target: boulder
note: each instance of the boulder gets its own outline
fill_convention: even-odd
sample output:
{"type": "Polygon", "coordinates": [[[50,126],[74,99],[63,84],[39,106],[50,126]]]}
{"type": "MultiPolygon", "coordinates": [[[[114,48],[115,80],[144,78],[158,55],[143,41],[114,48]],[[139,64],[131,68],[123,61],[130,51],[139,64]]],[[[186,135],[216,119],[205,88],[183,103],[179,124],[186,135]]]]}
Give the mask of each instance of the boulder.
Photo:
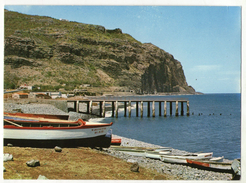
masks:
{"type": "Polygon", "coordinates": [[[27,162],[26,161],[27,166],[32,167],[40,166],[40,164],[39,160],[31,160],[27,162]]]}
{"type": "Polygon", "coordinates": [[[137,160],[132,159],[128,159],[127,162],[132,163],[137,163],[137,160]]]}
{"type": "Polygon", "coordinates": [[[48,178],[42,175],[39,175],[38,180],[48,180],[48,178]]]}
{"type": "Polygon", "coordinates": [[[7,146],[9,147],[13,147],[13,144],[8,143],[7,146]]]}
{"type": "Polygon", "coordinates": [[[58,146],[57,146],[54,148],[56,152],[61,152],[62,150],[62,148],[58,146]]]}
{"type": "Polygon", "coordinates": [[[5,155],[4,153],[3,160],[4,162],[9,161],[13,161],[13,155],[6,153],[5,155]]]}
{"type": "Polygon", "coordinates": [[[139,167],[138,163],[133,163],[133,164],[130,169],[132,172],[139,172],[139,167]]]}

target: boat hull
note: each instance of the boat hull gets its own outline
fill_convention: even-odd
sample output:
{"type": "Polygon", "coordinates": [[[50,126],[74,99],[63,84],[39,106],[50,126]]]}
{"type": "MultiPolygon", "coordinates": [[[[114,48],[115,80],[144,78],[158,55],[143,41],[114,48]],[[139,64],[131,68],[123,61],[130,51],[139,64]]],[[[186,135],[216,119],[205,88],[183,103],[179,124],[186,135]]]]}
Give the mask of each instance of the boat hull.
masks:
{"type": "Polygon", "coordinates": [[[5,146],[9,143],[13,144],[14,146],[25,147],[30,147],[49,148],[54,148],[55,146],[64,147],[105,147],[105,148],[109,147],[111,142],[111,138],[104,135],[102,135],[100,136],[87,138],[71,139],[48,139],[50,140],[42,139],[43,140],[37,139],[14,139],[4,138],[4,144],[5,146]]]}

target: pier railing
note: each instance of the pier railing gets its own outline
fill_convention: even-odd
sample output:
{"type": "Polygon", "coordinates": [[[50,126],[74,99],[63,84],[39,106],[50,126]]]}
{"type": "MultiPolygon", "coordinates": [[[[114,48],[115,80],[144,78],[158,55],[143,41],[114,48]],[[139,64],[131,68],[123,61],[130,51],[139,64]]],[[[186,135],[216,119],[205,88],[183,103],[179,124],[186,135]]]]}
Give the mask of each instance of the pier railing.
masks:
{"type": "Polygon", "coordinates": [[[132,103],[135,102],[136,104],[136,115],[138,118],[139,114],[139,107],[140,109],[140,116],[143,117],[144,103],[147,103],[147,116],[150,117],[151,109],[150,107],[152,102],[152,117],[155,117],[155,103],[158,102],[159,104],[159,116],[163,115],[162,114],[162,104],[163,106],[163,114],[165,118],[167,115],[167,103],[169,103],[169,109],[170,115],[173,115],[173,103],[175,103],[176,107],[175,116],[179,116],[179,102],[181,107],[180,111],[180,115],[183,116],[184,114],[184,103],[186,103],[186,115],[188,116],[190,115],[189,108],[189,102],[188,100],[178,99],[160,100],[162,99],[149,100],[151,99],[140,100],[136,99],[128,100],[124,100],[118,99],[120,100],[110,99],[93,99],[91,100],[69,100],[66,102],[71,102],[74,104],[73,111],[78,113],[80,112],[79,105],[81,103],[86,103],[87,105],[87,111],[84,113],[91,114],[92,114],[93,103],[98,103],[99,105],[99,116],[101,117],[105,117],[105,115],[106,109],[105,111],[106,105],[104,104],[111,104],[112,116],[118,118],[119,103],[123,103],[124,105],[124,115],[126,118],[127,114],[127,109],[128,111],[128,116],[131,117],[131,111],[132,103]]]}

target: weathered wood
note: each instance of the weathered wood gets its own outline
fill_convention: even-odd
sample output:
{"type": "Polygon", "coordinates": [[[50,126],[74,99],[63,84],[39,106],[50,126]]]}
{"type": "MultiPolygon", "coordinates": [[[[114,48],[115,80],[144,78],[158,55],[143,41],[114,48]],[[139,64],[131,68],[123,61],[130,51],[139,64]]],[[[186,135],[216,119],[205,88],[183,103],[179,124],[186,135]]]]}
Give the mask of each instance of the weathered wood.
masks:
{"type": "Polygon", "coordinates": [[[89,103],[89,114],[92,114],[92,102],[93,104],[92,99],[89,103]]]}
{"type": "Polygon", "coordinates": [[[172,116],[172,102],[170,102],[170,116],[172,116]]]}
{"type": "Polygon", "coordinates": [[[153,101],[152,104],[152,117],[155,117],[155,101],[153,101]]]}
{"type": "Polygon", "coordinates": [[[115,115],[117,119],[118,117],[118,101],[116,101],[116,102],[115,106],[116,104],[115,111],[115,115]]]}
{"type": "Polygon", "coordinates": [[[150,101],[148,101],[147,110],[147,116],[150,117],[150,101]]]}
{"type": "Polygon", "coordinates": [[[181,102],[181,116],[185,115],[184,114],[184,109],[183,102],[181,102]]]}
{"type": "Polygon", "coordinates": [[[127,109],[127,103],[128,102],[124,101],[124,117],[128,116],[127,115],[127,111],[126,113],[127,109]]]}
{"type": "Polygon", "coordinates": [[[167,101],[164,101],[164,117],[168,116],[167,115],[167,101]]]}
{"type": "Polygon", "coordinates": [[[105,117],[105,101],[103,101],[102,108],[102,116],[105,117]]]}
{"type": "Polygon", "coordinates": [[[87,103],[87,114],[89,114],[89,101],[85,102],[87,103]]]}
{"type": "Polygon", "coordinates": [[[176,111],[175,115],[178,116],[179,115],[178,110],[178,101],[176,101],[176,111]]]}
{"type": "Polygon", "coordinates": [[[189,101],[187,101],[187,116],[191,115],[190,114],[189,109],[189,101]]]}
{"type": "Polygon", "coordinates": [[[141,103],[140,107],[140,111],[141,115],[140,113],[141,117],[143,117],[143,101],[141,101],[140,105],[141,103]]]}
{"type": "Polygon", "coordinates": [[[114,117],[114,109],[115,111],[114,100],[112,103],[112,117],[114,117]]]}
{"type": "Polygon", "coordinates": [[[79,101],[77,101],[76,104],[76,112],[79,113],[79,101]]]}
{"type": "Polygon", "coordinates": [[[129,117],[131,117],[131,101],[129,101],[128,108],[129,117]]]}
{"type": "Polygon", "coordinates": [[[136,105],[136,117],[138,117],[138,111],[139,113],[138,109],[139,111],[138,107],[139,109],[138,102],[137,100],[136,105]]]}
{"type": "Polygon", "coordinates": [[[77,110],[77,103],[76,105],[77,101],[75,101],[73,102],[74,106],[74,110],[72,111],[76,112],[77,110]]]}

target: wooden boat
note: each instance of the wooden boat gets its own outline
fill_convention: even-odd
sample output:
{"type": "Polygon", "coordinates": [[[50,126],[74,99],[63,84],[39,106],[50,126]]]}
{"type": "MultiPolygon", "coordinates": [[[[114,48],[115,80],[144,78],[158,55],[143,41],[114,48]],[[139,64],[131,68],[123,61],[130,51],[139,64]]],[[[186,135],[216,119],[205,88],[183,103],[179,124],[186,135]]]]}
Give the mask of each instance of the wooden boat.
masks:
{"type": "Polygon", "coordinates": [[[159,150],[157,151],[146,151],[145,153],[145,157],[148,158],[155,159],[159,159],[160,160],[163,155],[167,155],[171,154],[171,151],[169,150],[164,151],[166,150],[159,150]]]}
{"type": "Polygon", "coordinates": [[[232,173],[231,164],[232,163],[216,162],[212,161],[208,161],[204,162],[206,161],[194,160],[186,159],[187,163],[192,166],[198,168],[209,170],[221,172],[232,173]]]}
{"type": "Polygon", "coordinates": [[[108,124],[100,123],[88,123],[80,119],[77,121],[71,121],[59,119],[38,118],[24,117],[15,117],[6,115],[4,118],[4,145],[7,145],[9,142],[15,146],[34,147],[53,147],[57,146],[64,147],[77,147],[81,146],[88,147],[109,147],[111,143],[112,133],[111,127],[113,123],[106,123],[108,124]]]}
{"type": "Polygon", "coordinates": [[[122,152],[129,155],[136,156],[152,158],[158,159],[158,155],[160,159],[160,156],[164,154],[168,154],[171,153],[172,149],[172,148],[167,147],[159,148],[154,148],[140,147],[136,147],[118,146],[111,146],[112,149],[115,150],[122,152]]]}
{"type": "Polygon", "coordinates": [[[20,117],[35,118],[53,119],[68,120],[69,116],[70,115],[58,115],[44,114],[40,114],[24,113],[14,113],[4,112],[4,116],[20,117]]]}
{"type": "Polygon", "coordinates": [[[121,144],[121,139],[119,138],[112,138],[111,143],[111,145],[116,145],[120,146],[121,144]]]}
{"type": "Polygon", "coordinates": [[[167,163],[172,163],[183,164],[187,164],[187,163],[186,159],[197,160],[208,160],[212,158],[213,153],[211,152],[209,153],[196,153],[180,154],[182,155],[178,154],[164,155],[161,156],[160,160],[167,163]]]}
{"type": "Polygon", "coordinates": [[[112,149],[119,151],[135,151],[133,152],[138,151],[142,151],[140,152],[144,151],[142,152],[149,151],[166,151],[164,150],[169,151],[170,151],[173,149],[169,147],[156,148],[144,147],[140,147],[124,146],[111,146],[112,149]]]}

